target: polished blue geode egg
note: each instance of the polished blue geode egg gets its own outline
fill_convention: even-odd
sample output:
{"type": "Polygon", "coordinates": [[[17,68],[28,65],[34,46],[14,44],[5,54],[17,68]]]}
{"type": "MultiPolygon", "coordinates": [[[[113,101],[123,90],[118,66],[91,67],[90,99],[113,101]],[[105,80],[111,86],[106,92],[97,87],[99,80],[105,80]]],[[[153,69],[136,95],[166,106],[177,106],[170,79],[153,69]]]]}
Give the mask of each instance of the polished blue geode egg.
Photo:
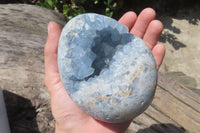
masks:
{"type": "Polygon", "coordinates": [[[97,119],[105,122],[114,123],[121,123],[132,119],[142,113],[150,104],[154,96],[157,80],[157,70],[155,61],[150,49],[148,47],[141,39],[129,33],[129,31],[127,27],[113,19],[106,16],[91,13],[87,13],[75,17],[68,22],[63,29],[60,37],[58,49],[58,66],[62,82],[70,97],[84,112],[97,119]]]}

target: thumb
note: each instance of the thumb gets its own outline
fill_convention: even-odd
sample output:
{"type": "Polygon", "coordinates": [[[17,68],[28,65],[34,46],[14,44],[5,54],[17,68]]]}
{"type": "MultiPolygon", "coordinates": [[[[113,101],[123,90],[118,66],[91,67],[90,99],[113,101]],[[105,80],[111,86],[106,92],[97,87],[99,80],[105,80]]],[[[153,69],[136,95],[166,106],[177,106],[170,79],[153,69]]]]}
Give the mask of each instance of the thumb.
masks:
{"type": "Polygon", "coordinates": [[[60,33],[61,35],[61,30],[59,26],[59,25],[54,22],[50,22],[48,25],[48,35],[47,40],[45,46],[44,52],[45,68],[45,83],[50,92],[51,87],[56,86],[54,85],[60,81],[59,70],[58,72],[57,57],[57,50],[59,41],[60,33]]]}

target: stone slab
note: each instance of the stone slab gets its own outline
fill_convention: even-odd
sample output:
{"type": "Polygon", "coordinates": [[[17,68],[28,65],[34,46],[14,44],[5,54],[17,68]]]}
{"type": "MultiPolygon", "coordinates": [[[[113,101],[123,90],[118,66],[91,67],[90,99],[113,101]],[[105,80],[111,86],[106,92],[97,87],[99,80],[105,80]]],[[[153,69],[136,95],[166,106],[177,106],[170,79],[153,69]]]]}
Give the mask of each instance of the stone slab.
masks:
{"type": "Polygon", "coordinates": [[[197,93],[200,94],[200,18],[199,13],[200,15],[200,10],[196,9],[192,9],[188,10],[183,10],[179,11],[178,15],[174,17],[166,16],[160,16],[159,18],[163,23],[164,24],[164,28],[160,41],[165,44],[166,48],[166,55],[164,59],[164,61],[160,69],[161,72],[165,72],[168,76],[172,77],[179,82],[185,86],[191,89],[197,93]]]}

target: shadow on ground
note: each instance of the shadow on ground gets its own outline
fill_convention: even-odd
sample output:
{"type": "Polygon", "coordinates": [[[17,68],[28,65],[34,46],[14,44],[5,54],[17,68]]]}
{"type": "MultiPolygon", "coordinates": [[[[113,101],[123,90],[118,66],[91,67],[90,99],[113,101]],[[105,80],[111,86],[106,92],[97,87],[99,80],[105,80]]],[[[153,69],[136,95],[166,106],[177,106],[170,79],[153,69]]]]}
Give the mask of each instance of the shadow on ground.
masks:
{"type": "Polygon", "coordinates": [[[8,118],[11,130],[12,133],[39,133],[39,131],[38,126],[36,120],[37,113],[35,107],[33,106],[32,105],[29,99],[24,98],[9,91],[5,90],[3,90],[4,97],[7,110],[8,118]]]}
{"type": "Polygon", "coordinates": [[[154,9],[156,11],[157,15],[157,19],[161,20],[164,26],[164,29],[167,29],[167,31],[164,31],[160,38],[160,42],[164,43],[168,42],[171,46],[172,45],[175,50],[178,50],[182,48],[186,48],[188,44],[185,44],[179,40],[178,39],[175,35],[181,34],[181,29],[175,26],[173,26],[173,18],[175,18],[179,20],[186,20],[189,24],[193,25],[197,25],[200,20],[199,11],[200,13],[200,1],[198,0],[175,0],[177,1],[171,0],[166,1],[160,0],[151,0],[147,1],[133,0],[126,0],[128,1],[119,0],[119,7],[117,15],[115,16],[118,20],[125,12],[132,10],[138,14],[145,8],[150,7],[154,9]],[[167,16],[167,20],[166,22],[166,18],[167,16]]]}
{"type": "Polygon", "coordinates": [[[195,78],[189,76],[182,72],[166,72],[165,74],[170,77],[171,77],[180,83],[184,86],[188,88],[194,92],[200,95],[200,89],[198,88],[197,87],[197,82],[195,78]]]}
{"type": "Polygon", "coordinates": [[[135,133],[190,133],[187,131],[182,127],[178,127],[172,124],[168,123],[163,123],[165,124],[154,124],[147,128],[143,129],[140,130],[135,133]]]}
{"type": "Polygon", "coordinates": [[[185,44],[178,40],[176,36],[175,35],[181,34],[181,29],[175,26],[173,26],[173,18],[176,18],[178,20],[183,20],[187,21],[190,25],[198,25],[198,23],[200,20],[200,16],[198,15],[200,11],[199,9],[190,9],[186,10],[180,10],[176,15],[172,16],[168,16],[166,20],[166,15],[165,18],[162,14],[162,16],[158,16],[158,20],[159,18],[162,22],[164,26],[164,29],[167,29],[167,31],[164,31],[160,38],[160,42],[165,43],[167,42],[172,45],[175,50],[180,50],[178,49],[187,47],[187,44],[185,44]]]}

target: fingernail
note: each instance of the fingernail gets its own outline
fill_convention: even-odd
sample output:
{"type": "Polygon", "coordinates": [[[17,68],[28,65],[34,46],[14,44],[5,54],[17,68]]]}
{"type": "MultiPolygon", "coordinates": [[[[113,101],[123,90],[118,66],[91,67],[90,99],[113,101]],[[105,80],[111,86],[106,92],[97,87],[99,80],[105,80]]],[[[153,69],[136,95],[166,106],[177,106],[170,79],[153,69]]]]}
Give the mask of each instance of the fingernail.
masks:
{"type": "Polygon", "coordinates": [[[51,28],[51,22],[49,22],[48,25],[48,34],[50,34],[51,30],[50,32],[51,28]]]}

